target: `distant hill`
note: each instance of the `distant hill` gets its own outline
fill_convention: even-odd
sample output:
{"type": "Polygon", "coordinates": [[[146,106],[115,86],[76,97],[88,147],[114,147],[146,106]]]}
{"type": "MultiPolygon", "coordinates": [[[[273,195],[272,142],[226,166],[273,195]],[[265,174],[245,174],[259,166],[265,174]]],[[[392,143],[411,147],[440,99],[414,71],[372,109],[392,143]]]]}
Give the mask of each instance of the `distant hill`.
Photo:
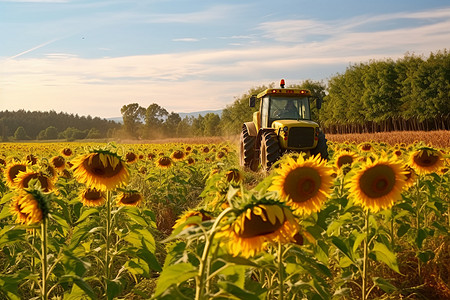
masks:
{"type": "MultiPolygon", "coordinates": [[[[195,112],[185,113],[178,113],[182,119],[188,116],[197,118],[199,115],[204,116],[209,113],[219,114],[217,115],[221,116],[223,110],[221,109],[219,110],[208,110],[195,112]]],[[[123,124],[123,120],[122,117],[113,117],[111,118],[107,118],[107,120],[112,121],[123,124]]]]}

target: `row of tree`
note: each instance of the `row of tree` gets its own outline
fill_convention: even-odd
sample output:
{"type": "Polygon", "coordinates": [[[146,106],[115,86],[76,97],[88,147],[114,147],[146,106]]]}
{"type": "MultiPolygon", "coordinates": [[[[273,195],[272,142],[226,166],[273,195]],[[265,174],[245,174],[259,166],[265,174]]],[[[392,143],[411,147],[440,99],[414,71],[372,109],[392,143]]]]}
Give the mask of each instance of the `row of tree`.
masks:
{"type": "Polygon", "coordinates": [[[403,130],[432,130],[439,129],[450,130],[450,55],[448,50],[434,52],[426,59],[420,56],[412,55],[407,55],[397,61],[387,60],[356,64],[348,67],[345,73],[334,76],[328,81],[328,95],[319,116],[319,121],[327,132],[365,132],[403,130]]]}
{"type": "Polygon", "coordinates": [[[97,117],[73,115],[61,112],[57,113],[53,111],[46,112],[18,110],[19,111],[0,111],[0,136],[3,142],[13,138],[17,140],[33,140],[35,139],[42,140],[63,139],[70,140],[90,138],[101,138],[112,137],[115,131],[120,130],[120,124],[105,119],[101,119],[97,117]]]}
{"type": "Polygon", "coordinates": [[[154,103],[145,108],[136,103],[124,105],[121,110],[123,121],[123,129],[125,133],[134,138],[152,139],[168,137],[181,137],[204,136],[211,136],[220,135],[220,118],[219,114],[209,113],[203,116],[199,115],[198,117],[188,116],[181,118],[179,114],[174,112],[169,113],[166,109],[154,103]]]}

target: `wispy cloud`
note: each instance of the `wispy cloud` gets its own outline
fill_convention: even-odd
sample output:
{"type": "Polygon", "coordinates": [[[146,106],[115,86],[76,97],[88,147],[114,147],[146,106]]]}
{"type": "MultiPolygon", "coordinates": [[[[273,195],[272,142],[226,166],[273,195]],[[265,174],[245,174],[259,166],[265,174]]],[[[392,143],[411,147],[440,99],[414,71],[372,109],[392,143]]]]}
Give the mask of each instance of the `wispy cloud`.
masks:
{"type": "Polygon", "coordinates": [[[177,42],[197,42],[201,40],[197,38],[175,38],[177,39],[172,39],[172,41],[177,42]]]}
{"type": "Polygon", "coordinates": [[[53,43],[59,39],[53,39],[51,40],[46,42],[38,45],[22,52],[8,58],[11,59],[17,58],[19,57],[26,54],[36,50],[40,48],[44,47],[52,43],[53,43]]]}
{"type": "Polygon", "coordinates": [[[328,39],[333,40],[341,38],[346,39],[349,35],[361,33],[370,35],[375,34],[393,32],[409,31],[414,32],[420,31],[420,27],[432,26],[432,24],[446,24],[450,17],[450,6],[449,8],[437,9],[420,12],[407,12],[377,15],[372,16],[368,15],[353,17],[355,18],[324,21],[312,20],[308,19],[298,20],[287,20],[262,23],[256,28],[262,32],[262,37],[282,42],[290,42],[295,43],[316,40],[328,39]],[[381,25],[388,24],[391,22],[396,22],[395,28],[391,28],[379,29],[381,25]],[[366,28],[376,28],[371,30],[366,28]]]}

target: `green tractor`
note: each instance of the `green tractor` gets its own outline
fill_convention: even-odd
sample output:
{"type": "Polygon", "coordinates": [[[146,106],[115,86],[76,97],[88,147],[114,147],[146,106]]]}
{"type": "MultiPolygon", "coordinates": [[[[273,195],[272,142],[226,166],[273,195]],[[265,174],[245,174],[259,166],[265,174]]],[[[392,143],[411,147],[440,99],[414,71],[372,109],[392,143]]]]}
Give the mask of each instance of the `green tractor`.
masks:
{"type": "Polygon", "coordinates": [[[280,83],[280,89],[267,89],[257,95],[253,95],[249,101],[249,107],[255,107],[256,99],[260,99],[260,109],[253,114],[253,121],[244,123],[240,137],[240,166],[256,171],[260,165],[263,170],[268,170],[285,152],[305,152],[309,155],[315,155],[320,154],[322,158],[328,159],[328,152],[327,141],[324,134],[317,123],[311,120],[310,102],[315,99],[317,109],[320,109],[322,101],[320,98],[314,98],[309,90],[288,88],[284,88],[285,84],[283,78],[280,83]]]}

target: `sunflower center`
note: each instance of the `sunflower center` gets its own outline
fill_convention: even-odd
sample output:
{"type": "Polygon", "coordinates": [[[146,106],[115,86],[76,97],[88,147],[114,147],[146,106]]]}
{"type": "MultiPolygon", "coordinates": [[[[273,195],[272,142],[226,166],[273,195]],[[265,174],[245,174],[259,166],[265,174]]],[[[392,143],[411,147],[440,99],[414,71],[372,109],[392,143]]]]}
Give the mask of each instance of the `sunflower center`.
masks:
{"type": "Polygon", "coordinates": [[[284,191],[287,196],[293,201],[299,203],[307,201],[316,195],[321,185],[321,180],[320,175],[317,170],[310,167],[302,167],[294,170],[289,173],[286,177],[284,187],[284,191]]]}
{"type": "Polygon", "coordinates": [[[178,159],[182,159],[184,156],[184,152],[178,150],[173,153],[173,158],[178,159]]]}
{"type": "Polygon", "coordinates": [[[242,218],[245,218],[243,223],[241,223],[243,227],[239,232],[236,232],[237,236],[244,238],[248,238],[260,236],[269,234],[274,232],[278,230],[282,226],[284,222],[282,224],[277,217],[275,224],[272,224],[266,217],[266,222],[260,215],[255,215],[253,211],[250,215],[250,219],[242,215],[242,218]]]}
{"type": "Polygon", "coordinates": [[[359,183],[362,192],[370,198],[377,198],[382,197],[390,193],[394,186],[396,181],[395,171],[390,167],[386,165],[377,165],[366,170],[360,178],[359,183]]]}
{"type": "Polygon", "coordinates": [[[39,182],[43,191],[46,192],[50,191],[49,190],[49,182],[47,177],[41,174],[37,173],[32,173],[23,178],[22,184],[24,188],[28,188],[29,184],[29,182],[33,179],[37,179],[39,182]]]}
{"type": "Polygon", "coordinates": [[[132,204],[137,203],[140,199],[140,195],[136,193],[132,194],[127,194],[122,197],[120,201],[121,203],[126,204],[132,204]]]}
{"type": "Polygon", "coordinates": [[[65,163],[65,159],[63,157],[59,156],[57,157],[55,157],[52,161],[54,166],[57,168],[63,167],[65,163]]]}
{"type": "Polygon", "coordinates": [[[130,152],[126,154],[125,159],[128,162],[133,162],[137,157],[134,153],[130,152]]]}
{"type": "Polygon", "coordinates": [[[350,166],[353,162],[353,158],[351,156],[347,155],[343,155],[338,158],[337,164],[338,168],[340,168],[345,164],[349,164],[350,166]]]}
{"type": "Polygon", "coordinates": [[[100,158],[100,154],[96,153],[91,159],[86,159],[83,163],[85,169],[89,172],[97,176],[104,177],[108,178],[113,177],[120,173],[123,168],[123,166],[120,162],[115,168],[113,168],[108,159],[106,165],[103,164],[100,158]]]}
{"type": "Polygon", "coordinates": [[[428,167],[432,166],[436,164],[439,158],[437,155],[432,154],[428,154],[428,152],[424,151],[421,156],[420,154],[415,156],[414,157],[414,162],[419,166],[424,167],[428,167]]]}
{"type": "Polygon", "coordinates": [[[25,172],[26,170],[26,166],[24,165],[15,165],[11,167],[8,172],[9,179],[13,181],[17,176],[19,173],[20,172],[25,172]]]}
{"type": "Polygon", "coordinates": [[[84,197],[87,201],[88,200],[92,201],[101,199],[102,195],[103,194],[99,191],[95,189],[90,189],[84,193],[84,197]]]}
{"type": "Polygon", "coordinates": [[[167,166],[171,165],[171,162],[170,158],[166,157],[163,157],[159,159],[158,164],[161,166],[167,166]]]}

